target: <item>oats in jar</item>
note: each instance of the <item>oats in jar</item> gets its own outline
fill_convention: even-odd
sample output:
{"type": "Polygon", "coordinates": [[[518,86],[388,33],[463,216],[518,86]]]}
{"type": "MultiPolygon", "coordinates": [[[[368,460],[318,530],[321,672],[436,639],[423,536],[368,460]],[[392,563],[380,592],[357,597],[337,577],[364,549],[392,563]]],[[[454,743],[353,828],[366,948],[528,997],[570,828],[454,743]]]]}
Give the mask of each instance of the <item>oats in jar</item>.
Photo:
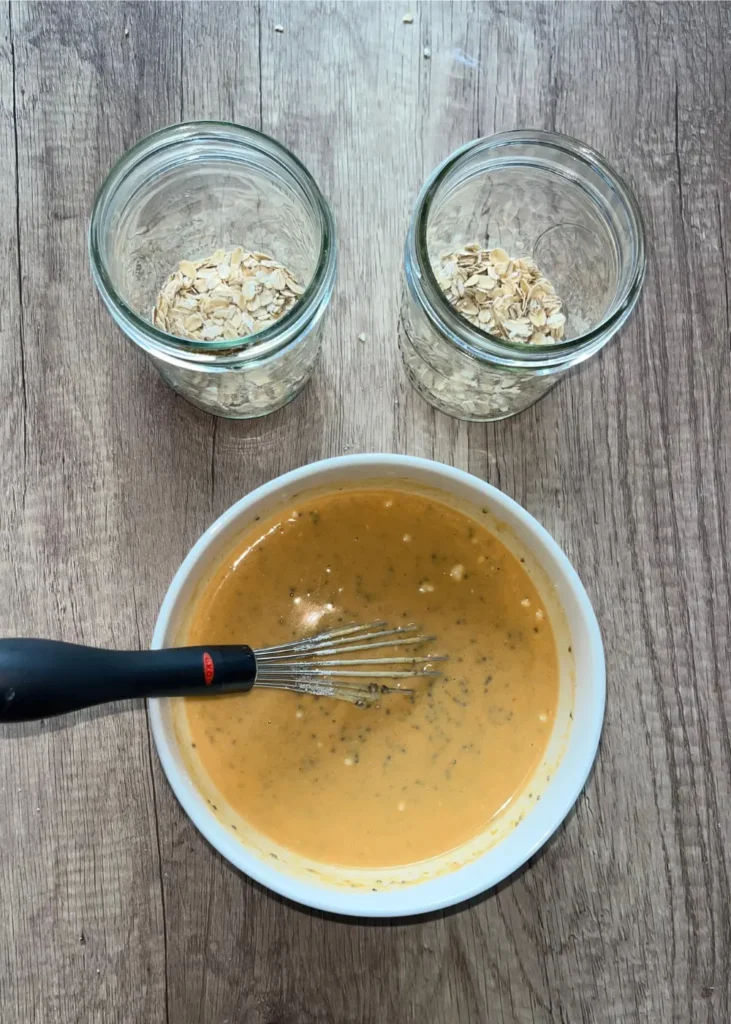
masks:
{"type": "Polygon", "coordinates": [[[230,251],[219,249],[210,257],[200,260],[181,260],[176,271],[170,276],[160,291],[153,312],[153,325],[174,336],[201,341],[234,340],[254,334],[269,327],[291,309],[305,290],[290,271],[266,254],[237,247],[230,251]]]}
{"type": "Polygon", "coordinates": [[[438,283],[454,309],[475,326],[497,337],[514,343],[535,344],[552,344],[563,340],[566,317],[562,310],[562,303],[553,286],[530,257],[511,257],[501,248],[486,249],[477,243],[471,243],[456,251],[442,252],[433,267],[438,283]]]}

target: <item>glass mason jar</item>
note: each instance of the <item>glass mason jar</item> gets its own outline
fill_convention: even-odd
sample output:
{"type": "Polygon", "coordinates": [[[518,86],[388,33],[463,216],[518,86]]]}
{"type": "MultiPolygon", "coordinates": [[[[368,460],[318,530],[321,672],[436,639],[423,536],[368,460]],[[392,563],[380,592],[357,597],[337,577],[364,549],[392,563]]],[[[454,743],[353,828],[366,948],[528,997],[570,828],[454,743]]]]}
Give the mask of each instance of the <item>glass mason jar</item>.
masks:
{"type": "Polygon", "coordinates": [[[399,346],[410,382],[428,402],[445,413],[465,420],[488,421],[505,418],[520,412],[542,397],[568,370],[600,350],[626,320],[637,302],[645,273],[644,233],[638,206],[626,184],[598,153],[580,142],[556,134],[539,131],[513,131],[474,141],[455,152],[432,174],[420,192],[408,231],[404,256],[405,286],[399,346]],[[438,285],[432,265],[445,250],[454,253],[473,241],[486,248],[500,247],[512,257],[531,256],[554,287],[566,314],[565,339],[554,344],[531,345],[505,341],[471,324],[454,309],[438,285]]]}
{"type": "Polygon", "coordinates": [[[336,271],[336,238],[331,210],[309,172],[287,148],[255,130],[223,122],[192,122],[166,128],[146,138],[122,157],[101,187],[94,206],[89,233],[90,259],[94,280],[114,320],[132,342],[144,350],[168,384],[194,405],[208,412],[230,418],[250,418],[268,414],[289,402],[308,381],[320,349],[323,315],[332,294],[336,271]],[[152,325],[152,312],[160,289],[181,259],[204,259],[220,249],[229,250],[239,247],[268,254],[286,267],[306,289],[291,309],[271,326],[244,339],[202,342],[169,335],[152,325]]]}

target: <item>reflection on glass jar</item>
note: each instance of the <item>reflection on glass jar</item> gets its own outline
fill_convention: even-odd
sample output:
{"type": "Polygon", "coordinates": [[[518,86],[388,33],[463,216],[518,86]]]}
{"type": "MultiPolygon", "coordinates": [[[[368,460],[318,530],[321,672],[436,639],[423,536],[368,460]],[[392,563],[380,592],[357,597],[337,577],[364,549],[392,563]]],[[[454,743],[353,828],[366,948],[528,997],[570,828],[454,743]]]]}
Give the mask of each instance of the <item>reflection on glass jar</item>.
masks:
{"type": "Polygon", "coordinates": [[[336,270],[335,228],[329,206],[306,168],[282,145],[249,128],[216,122],[195,122],[166,128],[144,140],[125,155],[108,176],[97,197],[90,226],[90,256],[94,280],[115,321],[133,342],[146,352],[165,380],[191,403],[215,415],[246,419],[267,414],[291,401],[309,379],[320,348],[323,316],[332,294],[336,270]],[[152,325],[151,316],[160,289],[181,260],[202,260],[220,249],[232,250],[239,246],[268,255],[288,268],[305,290],[291,309],[264,330],[236,340],[196,341],[168,334],[152,325]]]}
{"type": "Polygon", "coordinates": [[[638,207],[628,187],[595,151],[573,140],[546,132],[516,131],[471,142],[444,161],[422,188],[410,223],[405,250],[405,284],[400,345],[406,371],[414,387],[435,407],[457,418],[486,422],[517,414],[540,398],[571,368],[599,350],[627,319],[639,296],[645,272],[644,235],[638,207]],[[502,339],[468,322],[450,303],[437,282],[433,268],[443,252],[455,252],[472,243],[505,250],[512,258],[530,256],[560,296],[567,319],[564,339],[550,344],[530,344],[502,339]]]}

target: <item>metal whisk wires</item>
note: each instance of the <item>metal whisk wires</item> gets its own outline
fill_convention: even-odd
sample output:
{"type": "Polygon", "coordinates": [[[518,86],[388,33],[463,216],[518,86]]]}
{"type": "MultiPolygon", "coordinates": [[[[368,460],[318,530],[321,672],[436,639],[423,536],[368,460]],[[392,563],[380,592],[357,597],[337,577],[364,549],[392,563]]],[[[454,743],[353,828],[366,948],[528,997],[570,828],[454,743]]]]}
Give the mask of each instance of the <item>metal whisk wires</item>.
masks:
{"type": "Polygon", "coordinates": [[[432,678],[442,674],[432,665],[446,659],[446,655],[418,654],[394,654],[374,657],[362,656],[361,652],[423,645],[436,640],[434,636],[422,634],[420,628],[414,624],[390,628],[386,622],[350,626],[319,634],[309,638],[254,651],[257,668],[255,687],[283,689],[320,696],[336,697],[361,707],[373,705],[385,694],[412,694],[413,690],[402,687],[399,683],[392,687],[383,681],[432,678]],[[353,659],[342,655],[358,654],[353,659]]]}

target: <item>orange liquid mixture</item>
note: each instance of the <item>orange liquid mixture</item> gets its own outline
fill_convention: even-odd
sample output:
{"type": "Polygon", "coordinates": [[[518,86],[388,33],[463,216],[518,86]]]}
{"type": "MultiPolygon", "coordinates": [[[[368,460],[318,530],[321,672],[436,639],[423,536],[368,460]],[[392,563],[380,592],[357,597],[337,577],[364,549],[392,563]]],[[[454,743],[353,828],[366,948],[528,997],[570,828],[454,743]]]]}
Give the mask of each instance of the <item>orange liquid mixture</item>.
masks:
{"type": "Polygon", "coordinates": [[[183,642],[192,644],[245,643],[258,648],[351,623],[385,619],[392,625],[416,622],[439,638],[431,647],[451,656],[440,679],[415,681],[415,696],[387,695],[376,707],[360,709],[337,700],[262,690],[240,695],[186,700],[186,712],[195,758],[229,806],[255,828],[291,850],[323,863],[356,867],[385,867],[414,862],[443,853],[476,836],[522,789],[545,752],[558,700],[558,663],[553,633],[535,587],[519,560],[487,528],[466,515],[423,495],[383,488],[340,491],[303,500],[249,530],[197,599],[183,642]]]}

